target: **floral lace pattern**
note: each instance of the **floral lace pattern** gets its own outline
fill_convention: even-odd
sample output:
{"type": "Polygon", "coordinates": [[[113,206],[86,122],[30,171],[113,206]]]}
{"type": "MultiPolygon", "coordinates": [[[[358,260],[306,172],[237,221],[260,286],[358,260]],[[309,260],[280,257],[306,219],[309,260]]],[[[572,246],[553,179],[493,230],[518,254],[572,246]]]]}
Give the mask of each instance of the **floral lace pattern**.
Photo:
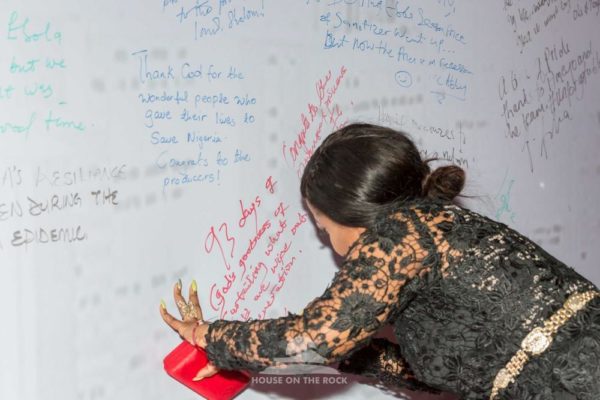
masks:
{"type": "MultiPolygon", "coordinates": [[[[274,319],[242,321],[217,320],[209,325],[206,350],[210,361],[220,368],[259,371],[272,366],[283,368],[293,362],[319,362],[328,364],[346,359],[350,362],[340,364],[340,369],[377,377],[386,384],[426,390],[442,390],[462,395],[466,399],[480,399],[489,397],[494,376],[518,349],[526,334],[559,308],[570,293],[596,289],[594,285],[569,267],[557,260],[530,240],[503,224],[446,201],[422,199],[399,204],[391,213],[379,217],[374,226],[364,232],[351,248],[342,266],[322,295],[314,299],[301,313],[274,319]],[[392,324],[398,343],[392,350],[372,337],[386,324],[392,324]]],[[[559,330],[551,347],[541,355],[529,361],[515,382],[499,394],[501,399],[597,399],[600,391],[600,298],[596,298],[559,330]]]]}
{"type": "Polygon", "coordinates": [[[346,373],[350,373],[370,378],[375,378],[386,386],[392,388],[396,387],[405,388],[414,391],[426,392],[440,394],[439,390],[429,387],[416,379],[411,369],[402,358],[399,346],[383,338],[374,338],[367,346],[355,352],[347,359],[340,363],[339,370],[346,373]]]}

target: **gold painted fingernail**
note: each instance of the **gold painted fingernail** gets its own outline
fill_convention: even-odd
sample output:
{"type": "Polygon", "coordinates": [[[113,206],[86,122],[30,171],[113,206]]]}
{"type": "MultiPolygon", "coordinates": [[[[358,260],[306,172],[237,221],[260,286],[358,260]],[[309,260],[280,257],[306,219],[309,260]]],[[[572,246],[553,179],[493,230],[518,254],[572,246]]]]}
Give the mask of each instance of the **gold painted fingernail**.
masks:
{"type": "Polygon", "coordinates": [[[197,292],[197,284],[195,279],[194,279],[191,284],[191,288],[193,292],[197,292]]]}
{"type": "Polygon", "coordinates": [[[161,303],[160,303],[162,308],[166,310],[166,304],[164,300],[165,299],[161,299],[161,303]]]}
{"type": "Polygon", "coordinates": [[[179,278],[177,284],[178,291],[179,290],[183,289],[182,288],[182,283],[181,278],[179,278]]]}

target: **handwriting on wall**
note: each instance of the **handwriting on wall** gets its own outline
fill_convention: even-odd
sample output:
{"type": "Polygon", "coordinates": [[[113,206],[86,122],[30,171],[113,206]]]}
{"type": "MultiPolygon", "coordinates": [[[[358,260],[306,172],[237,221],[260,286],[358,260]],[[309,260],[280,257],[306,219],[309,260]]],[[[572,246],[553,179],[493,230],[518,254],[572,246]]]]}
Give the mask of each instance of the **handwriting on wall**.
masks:
{"type": "Polygon", "coordinates": [[[192,35],[195,40],[200,40],[204,38],[217,36],[229,30],[234,30],[239,27],[247,26],[265,17],[265,11],[264,0],[199,0],[195,1],[191,0],[161,0],[163,13],[174,19],[180,24],[184,25],[191,28],[192,35]]]}
{"type": "Polygon", "coordinates": [[[494,198],[499,205],[496,209],[494,216],[497,221],[505,220],[511,223],[515,223],[516,212],[512,208],[513,184],[514,186],[515,180],[511,176],[508,170],[507,170],[501,184],[499,189],[494,198]]]}
{"type": "MultiPolygon", "coordinates": [[[[209,228],[204,244],[205,251],[209,254],[217,254],[221,258],[224,273],[221,280],[212,284],[210,291],[210,306],[223,319],[236,319],[265,318],[285,284],[295,265],[302,261],[302,246],[295,237],[309,220],[306,210],[293,207],[286,202],[275,177],[268,175],[264,177],[264,186],[247,199],[239,199],[235,218],[227,218],[209,228]],[[267,204],[275,204],[269,209],[267,204]]],[[[315,98],[307,103],[307,110],[300,113],[299,127],[292,144],[283,141],[281,156],[300,178],[308,160],[325,135],[341,127],[346,123],[341,108],[335,101],[341,83],[348,72],[344,65],[337,70],[330,70],[315,83],[315,98]]]]}
{"type": "MultiPolygon", "coordinates": [[[[28,250],[32,247],[55,244],[69,244],[89,240],[91,227],[84,222],[79,223],[63,222],[66,216],[81,215],[82,211],[117,206],[119,199],[118,183],[125,178],[126,164],[92,166],[80,166],[72,168],[54,167],[46,163],[35,165],[24,163],[18,158],[23,154],[15,153],[1,160],[4,164],[0,166],[0,226],[5,228],[1,230],[0,249],[5,250],[9,248],[28,250]]],[[[0,106],[11,111],[0,115],[0,140],[21,136],[23,145],[39,137],[52,137],[69,138],[86,133],[91,123],[78,117],[77,112],[69,103],[70,98],[64,84],[70,72],[68,59],[64,55],[63,46],[68,44],[70,35],[65,35],[58,25],[45,19],[28,17],[24,12],[12,11],[8,16],[1,40],[11,52],[8,65],[2,65],[4,81],[0,82],[0,106]]]]}
{"type": "Polygon", "coordinates": [[[421,145],[424,138],[430,141],[436,142],[436,146],[422,146],[419,150],[423,159],[435,159],[442,161],[446,164],[451,163],[467,169],[476,163],[476,159],[472,154],[474,152],[469,150],[468,141],[468,131],[481,129],[487,124],[483,121],[474,121],[460,120],[456,121],[454,127],[446,127],[433,124],[418,120],[415,116],[387,111],[381,106],[378,113],[377,123],[407,132],[416,140],[417,144],[421,145]]]}
{"type": "Polygon", "coordinates": [[[97,167],[79,167],[71,170],[57,169],[39,166],[32,168],[22,168],[16,165],[5,167],[0,173],[0,226],[17,227],[16,229],[1,229],[0,249],[10,246],[27,250],[32,246],[59,243],[75,243],[87,240],[90,235],[88,231],[92,228],[84,223],[69,225],[59,221],[68,216],[82,215],[83,210],[89,211],[100,208],[115,208],[119,203],[119,185],[125,178],[126,164],[97,167]]]}
{"type": "Polygon", "coordinates": [[[428,93],[436,103],[441,104],[451,101],[464,102],[468,98],[472,77],[475,71],[465,60],[468,49],[468,39],[459,28],[455,17],[456,7],[454,1],[439,1],[427,6],[420,2],[381,1],[353,2],[333,1],[326,3],[327,11],[320,16],[320,21],[323,32],[322,48],[328,51],[339,51],[357,53],[374,61],[395,66],[396,70],[391,79],[398,88],[407,90],[414,86],[416,90],[428,93]]]}
{"type": "Polygon", "coordinates": [[[204,248],[208,254],[215,252],[223,259],[224,272],[222,282],[211,285],[210,304],[212,309],[219,312],[219,318],[237,317],[247,320],[251,317],[251,305],[259,303],[261,308],[255,317],[263,319],[274,302],[276,295],[282,288],[302,251],[294,241],[297,232],[308,220],[307,214],[303,211],[292,212],[283,201],[279,201],[274,209],[264,210],[267,197],[276,195],[278,182],[268,177],[262,190],[254,197],[245,201],[240,199],[238,217],[231,221],[224,221],[210,227],[205,239],[204,248]],[[246,242],[238,239],[249,231],[252,237],[246,242]]]}
{"type": "Polygon", "coordinates": [[[581,22],[582,18],[597,16],[600,14],[600,1],[596,0],[550,0],[546,1],[532,0],[504,0],[504,10],[509,24],[513,30],[518,48],[522,52],[542,34],[550,29],[564,18],[574,23],[581,22]]]}
{"type": "Polygon", "coordinates": [[[335,97],[341,84],[348,70],[343,65],[335,75],[329,70],[325,76],[317,81],[315,85],[316,91],[315,100],[307,103],[307,110],[300,113],[300,126],[292,144],[289,144],[284,141],[282,145],[282,154],[287,164],[292,166],[296,172],[296,175],[300,178],[305,166],[317,147],[321,142],[325,135],[338,129],[345,125],[347,121],[343,117],[343,113],[339,105],[335,101],[335,97]]]}
{"type": "Polygon", "coordinates": [[[566,129],[565,125],[573,119],[572,113],[577,103],[585,100],[587,87],[591,84],[592,78],[600,73],[600,54],[591,40],[586,43],[571,43],[564,38],[561,38],[545,47],[542,53],[535,57],[534,65],[523,71],[512,70],[500,76],[498,84],[498,97],[502,106],[501,113],[505,123],[505,137],[520,142],[521,151],[528,155],[530,172],[534,171],[537,158],[548,159],[552,140],[566,129]]]}
{"type": "Polygon", "coordinates": [[[163,172],[159,184],[163,191],[182,186],[220,184],[223,171],[235,165],[249,163],[253,158],[246,149],[234,146],[238,139],[235,135],[241,134],[257,121],[254,109],[260,100],[236,83],[246,80],[246,74],[236,65],[219,66],[209,63],[202,63],[192,60],[163,64],[158,63],[147,50],[141,50],[133,53],[138,78],[143,90],[137,94],[138,103],[143,107],[142,123],[147,136],[147,142],[156,148],[154,165],[163,172]],[[166,88],[159,90],[153,89],[151,83],[162,82],[166,88]],[[223,90],[225,84],[230,82],[231,91],[223,90]]]}
{"type": "Polygon", "coordinates": [[[0,134],[19,134],[23,135],[47,133],[51,134],[69,132],[82,133],[86,131],[89,123],[78,118],[70,109],[66,91],[61,90],[59,83],[66,79],[69,67],[68,61],[63,55],[62,46],[68,39],[56,25],[49,21],[30,18],[13,10],[4,29],[5,34],[1,39],[8,48],[20,48],[19,52],[13,53],[9,65],[0,66],[8,70],[10,75],[10,82],[0,82],[0,105],[4,108],[10,104],[19,106],[22,111],[14,115],[0,117],[0,134]]]}

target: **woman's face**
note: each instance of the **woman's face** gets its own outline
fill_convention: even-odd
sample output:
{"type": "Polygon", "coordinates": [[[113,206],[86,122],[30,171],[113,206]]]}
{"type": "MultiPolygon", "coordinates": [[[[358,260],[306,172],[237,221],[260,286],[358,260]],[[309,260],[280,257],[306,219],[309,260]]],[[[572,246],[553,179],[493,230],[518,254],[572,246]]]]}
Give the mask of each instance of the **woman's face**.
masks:
{"type": "Polygon", "coordinates": [[[308,201],[305,201],[319,229],[327,233],[332,246],[335,252],[341,256],[345,256],[348,252],[350,247],[358,238],[365,228],[359,227],[350,227],[339,224],[317,209],[308,201]]]}

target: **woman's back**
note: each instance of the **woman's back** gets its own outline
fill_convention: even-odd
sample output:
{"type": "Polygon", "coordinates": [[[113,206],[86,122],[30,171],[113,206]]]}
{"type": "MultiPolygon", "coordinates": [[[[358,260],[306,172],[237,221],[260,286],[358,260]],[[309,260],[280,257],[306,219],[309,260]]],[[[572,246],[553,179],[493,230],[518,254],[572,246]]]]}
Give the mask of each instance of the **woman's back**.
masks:
{"type": "MultiPolygon", "coordinates": [[[[571,293],[596,290],[594,285],[522,235],[505,225],[446,201],[422,199],[404,203],[388,215],[381,215],[374,228],[366,232],[359,241],[393,242],[393,248],[386,254],[378,254],[390,265],[417,265],[417,269],[402,287],[398,300],[398,306],[391,318],[402,356],[418,380],[436,388],[462,394],[465,398],[479,399],[488,396],[496,375],[520,348],[523,338],[561,307],[571,293]],[[402,236],[399,222],[411,226],[402,236]]],[[[526,362],[515,383],[502,391],[502,398],[524,399],[573,398],[590,399],[600,393],[600,383],[596,381],[598,375],[586,374],[599,368],[600,352],[600,298],[595,298],[581,311],[559,328],[551,345],[546,351],[526,362]],[[566,392],[560,396],[542,395],[557,385],[552,393],[560,393],[562,387],[580,395],[575,397],[566,392]]]]}

